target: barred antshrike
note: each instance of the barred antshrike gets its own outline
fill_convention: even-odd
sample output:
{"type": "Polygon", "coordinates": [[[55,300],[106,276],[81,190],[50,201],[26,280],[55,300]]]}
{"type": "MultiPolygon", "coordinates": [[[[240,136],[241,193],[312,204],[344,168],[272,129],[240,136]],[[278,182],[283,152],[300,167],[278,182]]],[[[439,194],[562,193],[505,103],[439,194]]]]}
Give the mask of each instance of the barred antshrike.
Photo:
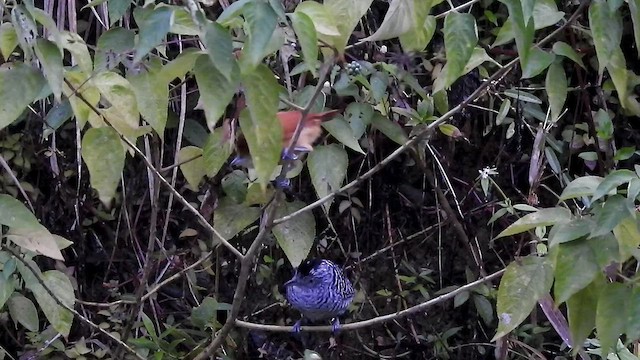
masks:
{"type": "MultiPolygon", "coordinates": [[[[303,317],[312,321],[316,321],[331,318],[336,318],[333,322],[333,333],[337,332],[340,327],[338,316],[344,313],[354,298],[355,291],[351,283],[339,266],[328,260],[314,259],[305,261],[298,267],[292,279],[285,283],[287,299],[292,307],[300,311],[303,317]]],[[[301,330],[302,319],[296,322],[292,330],[297,333],[301,330]]]]}

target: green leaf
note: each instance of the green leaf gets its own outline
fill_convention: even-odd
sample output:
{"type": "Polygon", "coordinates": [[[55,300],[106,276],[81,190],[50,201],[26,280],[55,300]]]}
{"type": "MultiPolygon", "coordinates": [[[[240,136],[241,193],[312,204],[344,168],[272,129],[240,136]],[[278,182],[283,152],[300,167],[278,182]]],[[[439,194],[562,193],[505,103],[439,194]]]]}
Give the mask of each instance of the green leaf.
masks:
{"type": "MultiPolygon", "coordinates": [[[[334,46],[339,54],[343,54],[347,43],[355,28],[359,23],[363,15],[369,10],[372,0],[325,0],[323,5],[335,22],[339,35],[335,36],[321,36],[321,39],[334,46]]],[[[323,33],[318,28],[316,23],[316,28],[318,32],[323,33]]],[[[310,16],[315,22],[315,18],[310,16]]]]}
{"type": "Polygon", "coordinates": [[[634,172],[626,169],[622,169],[613,171],[604,178],[593,193],[592,203],[608,194],[620,186],[631,181],[633,179],[637,179],[638,177],[634,172]]]}
{"type": "Polygon", "coordinates": [[[215,176],[225,163],[233,151],[233,145],[230,139],[225,140],[222,128],[218,130],[208,136],[203,148],[203,168],[207,176],[211,177],[215,176]]]}
{"type": "Polygon", "coordinates": [[[135,95],[137,102],[137,108],[145,121],[147,121],[156,132],[161,139],[164,139],[164,131],[167,123],[169,102],[169,91],[168,86],[157,70],[152,70],[145,72],[141,72],[135,75],[130,75],[127,79],[130,83],[135,95]]]}
{"type": "Polygon", "coordinates": [[[619,283],[606,283],[601,287],[598,299],[595,322],[601,345],[602,354],[608,354],[615,346],[618,339],[626,329],[628,303],[627,301],[631,295],[631,291],[626,285],[619,283]]]}
{"type": "Polygon", "coordinates": [[[429,15],[433,1],[412,0],[414,10],[412,14],[413,18],[413,26],[405,33],[399,36],[399,39],[403,49],[407,52],[420,52],[424,50],[430,42],[436,30],[436,17],[429,15]]]}
{"type": "Polygon", "coordinates": [[[628,310],[627,308],[628,317],[626,323],[627,325],[625,331],[627,338],[627,342],[633,342],[639,338],[640,338],[640,287],[634,286],[631,292],[628,302],[628,310]]]}
{"type": "Polygon", "coordinates": [[[13,228],[37,229],[41,226],[36,217],[19,201],[10,195],[6,194],[0,194],[0,224],[13,228]]]}
{"type": "MultiPolygon", "coordinates": [[[[187,48],[174,59],[162,67],[159,71],[159,75],[164,83],[168,83],[172,81],[176,78],[182,79],[187,73],[193,70],[196,60],[204,53],[194,48],[187,48]]],[[[232,70],[232,74],[237,73],[237,68],[232,70]]]]}
{"type": "Polygon", "coordinates": [[[400,125],[388,119],[388,118],[377,112],[375,112],[370,120],[373,127],[381,132],[390,139],[399,144],[403,145],[409,140],[405,132],[400,125]]]}
{"type": "Polygon", "coordinates": [[[312,74],[316,75],[316,69],[318,61],[318,37],[316,29],[311,18],[306,14],[296,9],[295,13],[289,14],[292,24],[300,44],[305,62],[312,74]]]}
{"type": "Polygon", "coordinates": [[[562,223],[554,225],[549,234],[549,247],[575,240],[585,236],[589,234],[594,224],[593,220],[589,217],[577,218],[565,223],[562,223]]]}
{"type": "Polygon", "coordinates": [[[173,10],[169,7],[157,7],[153,9],[136,7],[133,14],[139,29],[138,43],[136,45],[135,55],[132,61],[138,62],[153,49],[162,42],[170,29],[173,10]]]}
{"type": "MultiPolygon", "coordinates": [[[[375,33],[359,41],[379,41],[386,40],[398,37],[408,32],[416,27],[414,15],[416,10],[415,7],[415,1],[411,0],[392,0],[382,22],[375,33]]],[[[426,3],[430,3],[432,1],[422,0],[426,3]]]]}
{"type": "Polygon", "coordinates": [[[126,56],[135,48],[135,32],[131,30],[118,27],[114,27],[101,35],[98,39],[94,62],[94,69],[97,71],[111,70],[124,60],[127,60],[126,56]]]}
{"type": "Polygon", "coordinates": [[[199,306],[192,308],[191,315],[191,321],[193,325],[203,330],[208,326],[215,328],[217,322],[217,318],[218,302],[212,297],[205,297],[199,306]]]}
{"type": "Polygon", "coordinates": [[[517,234],[541,226],[546,226],[564,223],[570,221],[572,216],[571,211],[561,207],[556,207],[552,208],[548,208],[540,209],[539,211],[528,214],[516,221],[500,233],[496,238],[517,234]]]}
{"type": "Polygon", "coordinates": [[[259,65],[254,71],[242,74],[242,78],[245,89],[248,110],[243,110],[240,116],[240,126],[249,146],[251,156],[260,183],[264,189],[279,161],[282,148],[282,128],[276,116],[279,100],[280,87],[270,69],[265,65],[259,65]]]}
{"type": "Polygon", "coordinates": [[[614,227],[613,232],[616,239],[617,239],[620,251],[620,258],[623,262],[630,258],[633,255],[637,254],[637,250],[640,245],[640,232],[638,226],[638,220],[633,216],[627,216],[619,224],[614,227]]]}
{"type": "Polygon", "coordinates": [[[42,225],[39,225],[35,227],[24,227],[26,228],[16,227],[10,228],[6,238],[24,249],[32,251],[37,254],[41,254],[54,259],[64,261],[62,254],[54,236],[42,225]]]}
{"type": "Polygon", "coordinates": [[[89,171],[91,185],[98,191],[99,197],[105,206],[109,206],[111,199],[115,196],[115,192],[120,181],[122,171],[124,167],[125,157],[125,151],[122,145],[119,137],[113,129],[109,127],[91,128],[85,134],[82,140],[82,157],[86,163],[89,171]]]}
{"type": "Polygon", "coordinates": [[[237,65],[233,53],[232,37],[227,30],[217,23],[213,22],[207,22],[205,26],[204,43],[206,47],[208,55],[213,65],[225,78],[229,83],[233,78],[234,69],[237,65]]]}
{"type": "Polygon", "coordinates": [[[546,52],[535,47],[530,50],[526,66],[523,70],[522,75],[523,79],[531,78],[539,74],[547,68],[548,68],[555,58],[554,54],[546,52]]]}
{"type": "MultiPolygon", "coordinates": [[[[41,309],[55,330],[59,332],[65,337],[69,335],[73,319],[73,314],[65,308],[59,305],[53,297],[38,283],[32,283],[29,287],[41,309]]],[[[43,273],[42,276],[44,282],[53,293],[57,299],[69,308],[73,308],[75,303],[74,289],[68,276],[57,270],[51,270],[43,273]]]]}
{"type": "Polygon", "coordinates": [[[596,276],[599,270],[592,247],[588,244],[586,240],[578,240],[571,242],[558,245],[558,251],[556,259],[554,292],[556,304],[561,304],[568,300],[570,297],[590,284],[596,276]]]}
{"type": "Polygon", "coordinates": [[[503,92],[506,96],[510,97],[519,101],[532,103],[537,104],[542,104],[542,102],[539,98],[534,95],[527,92],[520,90],[512,89],[508,89],[503,92]]]}
{"type": "Polygon", "coordinates": [[[610,7],[606,0],[594,0],[589,7],[589,23],[591,27],[591,32],[597,55],[599,67],[599,73],[603,73],[604,69],[611,63],[614,52],[619,49],[622,37],[622,20],[617,12],[610,7]]]}
{"type": "Polygon", "coordinates": [[[181,163],[180,169],[192,190],[197,191],[200,182],[206,173],[204,166],[204,161],[202,157],[203,150],[194,146],[188,146],[180,149],[178,156],[178,162],[181,163]]]}
{"type": "MultiPolygon", "coordinates": [[[[283,223],[276,225],[272,231],[282,249],[293,267],[299,266],[309,253],[310,249],[312,248],[316,233],[316,223],[312,212],[307,211],[283,223]]],[[[275,213],[276,219],[290,214],[293,212],[303,208],[306,204],[299,201],[285,202],[280,203],[275,213]]]]}
{"type": "Polygon", "coordinates": [[[29,331],[36,332],[39,330],[39,322],[37,309],[31,300],[18,293],[14,293],[7,302],[9,313],[15,324],[19,323],[29,331]]]}
{"type": "Polygon", "coordinates": [[[565,188],[560,196],[559,201],[580,197],[587,196],[591,196],[595,191],[597,187],[601,184],[604,179],[598,176],[582,176],[570,182],[565,188]]]}
{"type": "Polygon", "coordinates": [[[328,36],[338,36],[340,35],[335,18],[333,18],[326,7],[319,3],[311,1],[303,1],[295,8],[295,13],[302,13],[308,16],[312,20],[317,33],[328,36]]]}
{"type": "Polygon", "coordinates": [[[614,229],[617,224],[626,216],[628,216],[627,208],[627,204],[624,197],[620,195],[615,195],[608,198],[601,209],[598,209],[595,220],[596,224],[589,237],[595,237],[607,234],[614,229]]]}
{"type": "MultiPolygon", "coordinates": [[[[595,326],[596,311],[600,284],[603,283],[599,275],[600,281],[595,281],[577,293],[567,300],[567,312],[570,331],[574,344],[583,344],[584,340],[591,334],[595,326]]],[[[574,353],[583,347],[581,346],[574,346],[574,353]]]]}
{"type": "Polygon", "coordinates": [[[200,34],[200,30],[199,26],[195,23],[193,18],[187,9],[187,7],[175,6],[168,6],[173,8],[174,15],[173,16],[173,21],[170,28],[169,32],[173,34],[193,36],[200,34]]]}
{"type": "Polygon", "coordinates": [[[440,83],[442,87],[434,87],[433,93],[435,93],[443,89],[449,88],[451,84],[461,76],[465,67],[471,56],[478,41],[477,29],[474,16],[466,13],[451,12],[445,17],[444,28],[444,37],[447,61],[443,72],[444,80],[440,83]]]}
{"type": "Polygon", "coordinates": [[[237,235],[241,231],[256,221],[260,215],[260,208],[256,207],[252,207],[242,204],[236,204],[229,198],[223,198],[214,213],[213,222],[214,228],[227,240],[229,240],[237,235]]]}
{"type": "Polygon", "coordinates": [[[532,48],[534,33],[534,26],[535,22],[533,18],[531,18],[525,22],[522,6],[519,0],[500,0],[508,7],[509,16],[512,26],[513,35],[515,39],[522,69],[527,69],[529,58],[529,53],[532,48]]]}
{"type": "Polygon", "coordinates": [[[558,41],[553,44],[552,50],[556,55],[560,55],[566,57],[570,59],[586,70],[583,62],[581,57],[571,46],[566,43],[561,41],[558,41]]]}
{"type": "Polygon", "coordinates": [[[132,2],[131,0],[109,0],[108,5],[108,10],[110,22],[110,25],[112,25],[122,18],[122,17],[126,12],[132,2]]]}
{"type": "Polygon", "coordinates": [[[501,280],[497,297],[497,315],[499,322],[497,332],[492,341],[502,337],[514,329],[527,318],[540,298],[548,293],[553,281],[553,267],[550,259],[533,256],[528,256],[509,264],[501,280]]]}
{"type": "Polygon", "coordinates": [[[72,85],[70,86],[65,82],[63,85],[63,91],[69,100],[75,116],[81,128],[85,125],[90,115],[94,113],[91,108],[85,102],[85,101],[95,107],[100,99],[100,92],[91,83],[88,78],[88,73],[85,73],[79,70],[67,70],[65,73],[65,79],[72,85]],[[81,95],[84,100],[81,100],[78,95],[81,95]]]}
{"type": "Polygon", "coordinates": [[[93,62],[88,50],[87,46],[83,39],[76,33],[65,31],[60,32],[62,40],[63,47],[73,56],[74,63],[78,65],[79,70],[85,74],[91,74],[93,69],[93,62]]]}
{"type": "MultiPolygon", "coordinates": [[[[7,301],[15,291],[15,285],[14,278],[10,276],[7,280],[4,275],[8,273],[4,269],[4,273],[0,273],[0,309],[2,309],[7,301]]],[[[4,266],[6,270],[6,262],[4,266]]]]}
{"type": "MultiPolygon", "coordinates": [[[[129,81],[115,72],[108,71],[100,73],[94,76],[93,83],[107,101],[110,106],[99,109],[102,114],[118,132],[134,143],[136,138],[141,135],[141,130],[139,126],[139,114],[135,92],[129,81]]],[[[91,111],[88,119],[93,127],[100,127],[106,125],[102,119],[91,111]]]]}
{"type": "Polygon", "coordinates": [[[377,71],[371,75],[370,80],[370,85],[371,95],[375,101],[375,103],[380,103],[385,97],[387,88],[389,84],[389,78],[387,72],[377,71]]]}
{"type": "Polygon", "coordinates": [[[508,99],[504,99],[496,116],[496,123],[497,125],[502,124],[502,123],[508,114],[510,110],[511,106],[511,101],[508,99]]]}
{"type": "Polygon", "coordinates": [[[604,269],[605,267],[610,265],[614,262],[620,262],[620,253],[618,241],[612,233],[607,233],[607,234],[600,236],[589,238],[587,240],[589,245],[591,246],[596,257],[596,261],[601,269],[604,269]]]}
{"type": "MultiPolygon", "coordinates": [[[[348,164],[348,156],[345,150],[337,144],[317,146],[309,155],[307,164],[312,182],[319,198],[323,197],[338,190],[342,185],[346,176],[348,164]]],[[[322,204],[327,212],[334,200],[332,199],[322,204]]]]}
{"type": "Polygon", "coordinates": [[[0,130],[9,125],[19,117],[29,104],[36,100],[46,83],[45,79],[39,71],[21,62],[17,62],[8,67],[4,67],[0,68],[0,105],[0,130]]]}
{"type": "Polygon", "coordinates": [[[263,58],[267,55],[268,46],[277,25],[277,15],[271,6],[265,2],[261,1],[255,1],[246,5],[243,12],[248,28],[248,39],[244,46],[241,61],[243,64],[243,71],[253,69],[262,62],[263,58]]]}
{"type": "Polygon", "coordinates": [[[545,84],[550,110],[552,122],[556,122],[559,118],[562,112],[567,96],[567,80],[566,75],[561,63],[555,62],[550,66],[546,76],[545,84]]]}
{"type": "MultiPolygon", "coordinates": [[[[640,2],[637,0],[628,0],[629,11],[632,19],[633,25],[635,44],[640,44],[640,2]]],[[[640,48],[636,47],[637,52],[640,59],[640,48]]]]}
{"type": "Polygon", "coordinates": [[[204,110],[209,130],[212,132],[218,120],[224,113],[227,106],[231,101],[238,85],[240,80],[240,73],[238,67],[234,65],[229,82],[226,76],[222,75],[213,64],[209,57],[202,56],[196,60],[194,71],[200,94],[199,102],[202,106],[204,110]]]}
{"type": "Polygon", "coordinates": [[[0,25],[0,53],[6,61],[18,44],[17,34],[11,22],[5,22],[0,25]]]}
{"type": "Polygon", "coordinates": [[[352,129],[344,118],[338,117],[328,121],[322,123],[323,128],[327,130],[330,134],[340,142],[351,149],[360,153],[365,154],[353,133],[352,129]]]}

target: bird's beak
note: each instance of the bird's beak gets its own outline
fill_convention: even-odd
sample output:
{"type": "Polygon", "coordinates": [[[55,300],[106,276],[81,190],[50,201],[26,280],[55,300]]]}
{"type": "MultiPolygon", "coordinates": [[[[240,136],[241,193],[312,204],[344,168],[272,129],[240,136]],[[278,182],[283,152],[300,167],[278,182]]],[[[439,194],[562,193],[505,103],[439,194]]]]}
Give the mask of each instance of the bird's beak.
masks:
{"type": "Polygon", "coordinates": [[[283,285],[285,286],[289,285],[297,281],[299,277],[297,271],[293,274],[295,275],[288,281],[283,285]]]}

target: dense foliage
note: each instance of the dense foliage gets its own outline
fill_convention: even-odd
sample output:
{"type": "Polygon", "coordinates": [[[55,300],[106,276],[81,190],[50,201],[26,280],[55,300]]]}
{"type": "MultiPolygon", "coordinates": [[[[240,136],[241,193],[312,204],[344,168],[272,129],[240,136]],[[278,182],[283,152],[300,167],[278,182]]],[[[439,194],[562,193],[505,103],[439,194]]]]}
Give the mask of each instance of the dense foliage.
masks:
{"type": "Polygon", "coordinates": [[[638,283],[640,232],[639,100],[640,0],[503,0],[309,0],[61,1],[0,1],[0,226],[0,358],[259,358],[441,358],[464,359],[570,358],[639,359],[640,289],[638,283]],[[299,264],[309,257],[326,258],[344,266],[357,292],[339,334],[332,336],[330,322],[304,327],[299,336],[289,333],[299,315],[286,304],[282,286],[299,264]],[[314,143],[304,143],[307,121],[325,109],[338,109],[339,115],[322,124],[323,135],[314,143]],[[284,141],[278,111],[299,111],[301,120],[291,143],[284,141]],[[252,158],[242,163],[231,160],[243,144],[252,158]],[[314,151],[293,154],[296,141],[314,151]]]}

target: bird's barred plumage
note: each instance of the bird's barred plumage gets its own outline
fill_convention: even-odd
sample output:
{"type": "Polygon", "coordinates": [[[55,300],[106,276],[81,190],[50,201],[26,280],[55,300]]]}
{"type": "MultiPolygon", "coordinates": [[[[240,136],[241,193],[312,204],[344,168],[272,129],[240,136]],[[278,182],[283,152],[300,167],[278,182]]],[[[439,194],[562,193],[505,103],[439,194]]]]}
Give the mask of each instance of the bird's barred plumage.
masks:
{"type": "Polygon", "coordinates": [[[300,311],[305,318],[315,321],[337,317],[347,310],[355,295],[355,291],[351,283],[339,266],[328,260],[313,259],[303,262],[298,268],[293,278],[285,284],[287,299],[292,307],[300,311]]]}

